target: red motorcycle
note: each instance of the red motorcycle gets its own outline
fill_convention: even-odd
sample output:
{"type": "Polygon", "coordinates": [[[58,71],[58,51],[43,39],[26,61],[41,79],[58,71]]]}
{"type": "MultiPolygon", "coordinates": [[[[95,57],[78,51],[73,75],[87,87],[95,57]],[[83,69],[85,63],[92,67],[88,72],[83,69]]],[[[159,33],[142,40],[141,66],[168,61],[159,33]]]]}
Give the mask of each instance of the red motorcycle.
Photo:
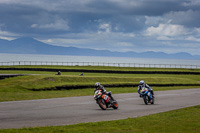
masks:
{"type": "Polygon", "coordinates": [[[96,102],[102,110],[106,110],[108,108],[112,107],[114,109],[118,109],[118,105],[117,101],[112,98],[111,98],[107,95],[102,93],[100,90],[96,90],[94,96],[94,100],[96,100],[96,102]]]}

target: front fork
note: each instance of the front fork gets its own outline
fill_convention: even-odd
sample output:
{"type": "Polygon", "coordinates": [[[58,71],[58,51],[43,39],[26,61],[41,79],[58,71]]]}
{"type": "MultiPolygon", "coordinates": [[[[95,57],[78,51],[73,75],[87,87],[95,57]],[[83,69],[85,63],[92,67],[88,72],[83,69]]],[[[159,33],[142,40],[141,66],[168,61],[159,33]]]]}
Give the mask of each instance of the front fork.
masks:
{"type": "Polygon", "coordinates": [[[151,92],[149,92],[147,93],[149,101],[152,99],[152,95],[151,92]]]}

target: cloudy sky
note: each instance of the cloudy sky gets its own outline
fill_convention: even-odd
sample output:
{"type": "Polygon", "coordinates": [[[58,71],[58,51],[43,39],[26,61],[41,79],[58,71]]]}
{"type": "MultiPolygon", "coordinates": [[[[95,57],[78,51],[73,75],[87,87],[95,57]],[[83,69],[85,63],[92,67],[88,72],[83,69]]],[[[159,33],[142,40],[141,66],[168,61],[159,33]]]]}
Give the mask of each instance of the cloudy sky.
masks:
{"type": "Polygon", "coordinates": [[[72,46],[82,48],[90,48],[100,50],[120,51],[123,52],[130,51],[139,52],[150,51],[170,53],[187,52],[194,55],[196,54],[200,55],[200,0],[0,0],[0,39],[5,39],[10,40],[24,36],[28,36],[52,45],[63,46],[72,46]]]}

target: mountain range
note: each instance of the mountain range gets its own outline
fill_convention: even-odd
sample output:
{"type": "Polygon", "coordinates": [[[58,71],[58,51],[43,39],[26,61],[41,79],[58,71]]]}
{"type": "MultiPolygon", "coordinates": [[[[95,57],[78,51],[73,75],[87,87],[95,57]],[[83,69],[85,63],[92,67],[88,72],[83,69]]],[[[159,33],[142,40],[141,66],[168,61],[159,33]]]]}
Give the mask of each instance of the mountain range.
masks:
{"type": "Polygon", "coordinates": [[[69,47],[55,46],[44,43],[30,37],[22,37],[11,41],[0,39],[0,53],[22,54],[36,54],[55,55],[65,55],[84,56],[98,56],[117,57],[127,57],[146,58],[157,58],[176,59],[200,59],[200,55],[192,55],[188,53],[184,52],[176,53],[172,54],[168,54],[163,52],[153,52],[151,51],[138,53],[134,52],[114,52],[107,50],[97,50],[85,48],[69,47]]]}

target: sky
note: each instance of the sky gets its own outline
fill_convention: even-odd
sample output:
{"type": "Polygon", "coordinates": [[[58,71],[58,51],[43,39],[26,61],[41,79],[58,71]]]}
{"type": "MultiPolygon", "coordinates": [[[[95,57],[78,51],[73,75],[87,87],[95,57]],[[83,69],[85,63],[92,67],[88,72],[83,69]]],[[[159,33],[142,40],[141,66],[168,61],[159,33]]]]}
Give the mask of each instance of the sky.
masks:
{"type": "Polygon", "coordinates": [[[124,52],[132,51],[135,52],[144,52],[149,51],[171,53],[186,52],[195,55],[200,55],[200,0],[0,0],[0,39],[5,39],[10,40],[25,36],[34,38],[45,43],[52,45],[68,47],[71,46],[81,48],[89,48],[99,50],[106,50],[124,52]]]}

